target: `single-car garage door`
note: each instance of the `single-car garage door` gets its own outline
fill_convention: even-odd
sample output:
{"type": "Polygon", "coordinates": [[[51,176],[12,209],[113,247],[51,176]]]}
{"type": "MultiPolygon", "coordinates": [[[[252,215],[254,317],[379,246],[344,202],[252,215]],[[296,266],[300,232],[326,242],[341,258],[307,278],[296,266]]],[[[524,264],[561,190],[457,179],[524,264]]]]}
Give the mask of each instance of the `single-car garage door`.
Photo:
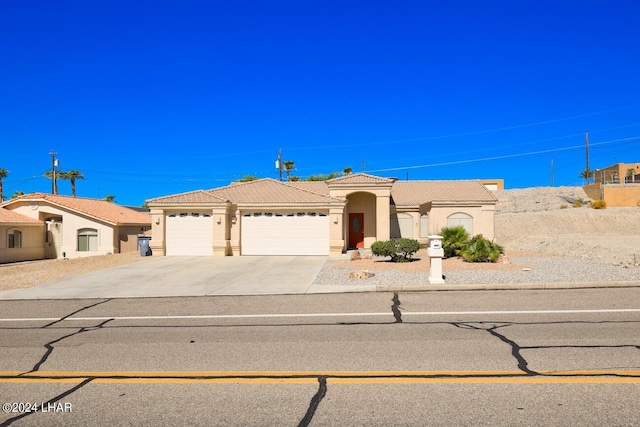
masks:
{"type": "Polygon", "coordinates": [[[213,255],[212,242],[213,244],[213,221],[210,213],[202,212],[169,213],[166,218],[166,255],[210,256],[213,255]]]}
{"type": "Polygon", "coordinates": [[[316,212],[301,212],[289,213],[267,212],[244,213],[241,219],[241,255],[329,255],[329,218],[326,213],[316,212]]]}

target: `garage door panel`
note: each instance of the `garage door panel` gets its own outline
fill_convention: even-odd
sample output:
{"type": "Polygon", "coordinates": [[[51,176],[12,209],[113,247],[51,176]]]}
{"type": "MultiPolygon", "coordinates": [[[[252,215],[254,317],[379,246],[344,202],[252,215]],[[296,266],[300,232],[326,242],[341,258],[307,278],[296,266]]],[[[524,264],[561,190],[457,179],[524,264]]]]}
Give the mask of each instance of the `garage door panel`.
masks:
{"type": "Polygon", "coordinates": [[[304,214],[285,215],[272,213],[263,213],[259,214],[249,214],[242,217],[242,255],[329,255],[329,221],[328,216],[316,213],[310,215],[306,213],[304,214]]]}
{"type": "Polygon", "coordinates": [[[207,213],[197,212],[190,212],[186,213],[171,214],[166,217],[166,255],[173,255],[204,256],[209,256],[213,255],[212,243],[213,241],[213,221],[211,215],[207,213]]]}

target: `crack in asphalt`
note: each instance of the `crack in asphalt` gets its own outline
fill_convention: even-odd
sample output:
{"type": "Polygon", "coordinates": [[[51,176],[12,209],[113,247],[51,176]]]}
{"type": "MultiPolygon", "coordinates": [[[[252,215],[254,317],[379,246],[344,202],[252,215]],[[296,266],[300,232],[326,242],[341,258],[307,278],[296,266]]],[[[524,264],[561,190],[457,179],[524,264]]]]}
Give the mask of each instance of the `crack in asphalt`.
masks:
{"type": "MultiPolygon", "coordinates": [[[[46,350],[44,354],[31,370],[23,373],[20,375],[24,375],[38,371],[42,365],[46,362],[53,352],[54,348],[53,345],[73,336],[103,328],[108,323],[114,319],[108,319],[95,326],[89,327],[81,327],[76,331],[44,344],[46,350]]],[[[81,308],[59,319],[41,327],[38,329],[46,329],[76,314],[88,309],[105,303],[111,301],[111,299],[107,299],[81,308]]]]}
{"type": "Polygon", "coordinates": [[[494,325],[488,328],[484,328],[467,323],[458,323],[454,322],[450,324],[456,327],[476,330],[485,331],[497,338],[511,347],[511,353],[518,363],[518,368],[529,375],[540,375],[540,373],[529,369],[527,360],[522,356],[521,351],[523,348],[514,341],[501,334],[495,330],[499,328],[513,325],[512,323],[500,325],[494,325]]]}
{"type": "Polygon", "coordinates": [[[52,353],[54,349],[53,345],[58,343],[70,337],[86,332],[97,330],[102,328],[109,322],[114,319],[108,319],[95,326],[89,327],[82,327],[77,331],[66,335],[57,339],[44,344],[44,346],[46,349],[45,354],[41,358],[34,366],[30,371],[25,372],[20,375],[25,375],[30,373],[37,372],[40,368],[48,359],[52,353]]]}
{"type": "Polygon", "coordinates": [[[79,309],[48,324],[41,327],[42,329],[49,327],[65,320],[76,314],[77,314],[83,311],[111,301],[113,299],[105,299],[107,300],[97,302],[97,303],[86,306],[79,309]]]}
{"type": "Polygon", "coordinates": [[[311,400],[309,406],[305,415],[298,425],[300,427],[304,427],[309,426],[320,403],[325,396],[327,391],[327,376],[319,376],[318,379],[319,385],[318,390],[311,400]]]}
{"type": "MultiPolygon", "coordinates": [[[[95,378],[87,378],[77,385],[45,402],[42,403],[42,406],[47,406],[53,404],[70,395],[91,382],[95,378]]],[[[6,427],[17,421],[34,414],[38,412],[36,411],[32,412],[26,412],[12,418],[6,420],[0,424],[0,427],[6,427]]]]}

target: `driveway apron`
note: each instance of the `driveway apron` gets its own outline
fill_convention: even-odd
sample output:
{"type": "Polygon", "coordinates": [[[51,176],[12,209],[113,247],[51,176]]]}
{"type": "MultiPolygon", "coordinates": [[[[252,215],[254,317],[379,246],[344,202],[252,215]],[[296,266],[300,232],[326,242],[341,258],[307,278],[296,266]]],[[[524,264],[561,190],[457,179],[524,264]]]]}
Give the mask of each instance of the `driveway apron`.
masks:
{"type": "Polygon", "coordinates": [[[31,288],[1,291],[0,299],[47,299],[92,298],[153,297],[178,296],[230,295],[291,294],[306,293],[328,258],[324,256],[255,256],[233,257],[177,257],[160,257],[149,260],[76,276],[31,288]]]}

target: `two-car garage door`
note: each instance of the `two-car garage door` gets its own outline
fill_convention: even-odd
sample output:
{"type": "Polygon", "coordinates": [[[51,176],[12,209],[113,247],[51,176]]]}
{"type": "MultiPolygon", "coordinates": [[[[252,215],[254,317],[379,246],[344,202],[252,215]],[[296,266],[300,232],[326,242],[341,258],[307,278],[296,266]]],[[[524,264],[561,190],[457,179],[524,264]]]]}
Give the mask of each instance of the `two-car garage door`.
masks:
{"type": "Polygon", "coordinates": [[[166,255],[210,256],[213,255],[212,242],[213,244],[213,221],[210,213],[202,212],[183,212],[181,213],[171,213],[166,216],[166,255]]]}
{"type": "Polygon", "coordinates": [[[243,214],[241,220],[241,255],[329,255],[329,218],[326,213],[316,212],[295,212],[291,213],[269,212],[254,212],[243,214]]]}

